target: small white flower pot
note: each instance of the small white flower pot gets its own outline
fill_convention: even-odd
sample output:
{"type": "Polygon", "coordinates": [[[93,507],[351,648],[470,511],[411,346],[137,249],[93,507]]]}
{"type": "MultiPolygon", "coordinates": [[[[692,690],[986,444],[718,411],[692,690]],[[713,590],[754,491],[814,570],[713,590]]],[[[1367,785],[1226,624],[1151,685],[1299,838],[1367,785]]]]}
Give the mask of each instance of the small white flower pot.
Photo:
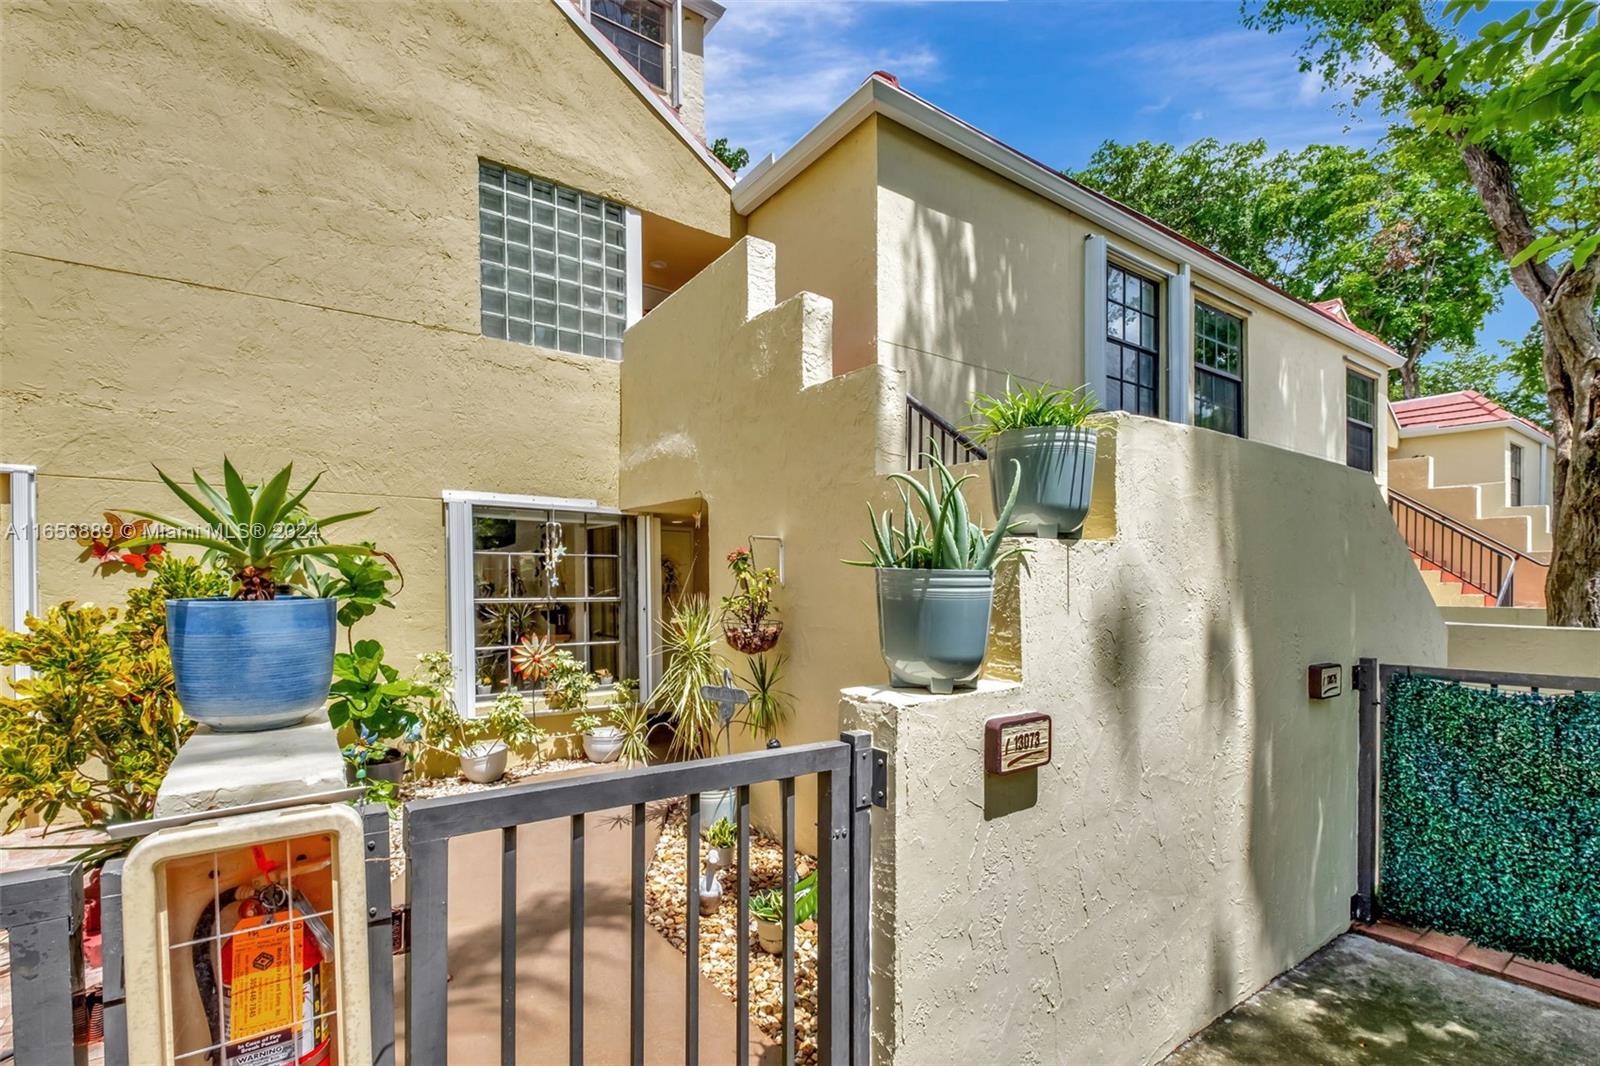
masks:
{"type": "Polygon", "coordinates": [[[705,852],[703,863],[705,869],[712,871],[719,871],[726,868],[731,864],[732,856],[730,849],[710,847],[705,852]]]}
{"type": "Polygon", "coordinates": [[[585,754],[590,761],[596,763],[608,763],[616,760],[623,742],[623,734],[619,728],[612,726],[605,726],[590,732],[582,734],[582,741],[585,754]]]}
{"type": "Polygon", "coordinates": [[[702,838],[718,820],[725,819],[736,824],[736,797],[733,789],[720,789],[700,792],[700,828],[702,838]]]}
{"type": "Polygon", "coordinates": [[[501,779],[506,772],[509,752],[506,746],[497,740],[486,744],[475,745],[464,750],[458,755],[461,772],[470,781],[477,783],[492,783],[501,779]]]}
{"type": "Polygon", "coordinates": [[[761,949],[771,954],[779,955],[783,954],[784,946],[783,926],[781,922],[776,922],[756,917],[758,942],[761,949]]]}

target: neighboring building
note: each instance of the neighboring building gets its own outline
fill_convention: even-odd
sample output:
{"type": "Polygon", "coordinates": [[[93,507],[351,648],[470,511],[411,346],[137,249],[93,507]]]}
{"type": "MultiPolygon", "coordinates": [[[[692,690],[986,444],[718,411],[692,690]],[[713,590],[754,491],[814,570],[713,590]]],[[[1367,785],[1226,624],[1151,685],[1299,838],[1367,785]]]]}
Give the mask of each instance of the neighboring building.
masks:
{"type": "MultiPolygon", "coordinates": [[[[628,514],[619,491],[620,381],[626,329],[748,233],[777,245],[778,299],[809,289],[833,300],[832,374],[882,365],[930,408],[960,423],[974,391],[1002,389],[1006,377],[1090,385],[1111,407],[1224,432],[1385,475],[1387,373],[1398,357],[1336,314],[1298,301],[1212,252],[1011,150],[876,74],[794,148],[734,183],[701,138],[702,42],[721,10],[705,0],[530,0],[495,6],[369,5],[331,11],[283,7],[104,5],[9,13],[4,45],[9,70],[4,149],[4,428],[0,460],[25,467],[7,481],[43,522],[86,521],[109,507],[169,509],[150,467],[216,469],[224,454],[258,474],[293,459],[342,509],[381,508],[353,533],[382,541],[407,571],[399,610],[366,623],[403,668],[414,653],[446,645],[455,653],[464,705],[510,686],[509,649],[525,634],[552,634],[614,674],[652,680],[654,626],[671,595],[714,591],[708,565],[732,542],[783,530],[718,528],[695,493],[628,514]]],[[[77,563],[74,543],[16,542],[17,608],[118,594],[77,563]]],[[[651,396],[682,419],[707,417],[718,397],[651,396]]]]}
{"type": "Polygon", "coordinates": [[[1551,498],[1553,471],[1553,440],[1547,431],[1474,390],[1396,401],[1391,407],[1398,429],[1390,447],[1389,495],[1398,526],[1426,572],[1425,576],[1439,603],[1454,606],[1544,606],[1544,584],[1551,548],[1551,498]]]}
{"type": "Polygon", "coordinates": [[[787,152],[745,173],[734,191],[735,208],[749,216],[749,232],[779,247],[779,299],[804,289],[830,297],[834,304],[836,373],[877,362],[905,370],[911,393],[959,425],[974,393],[1003,390],[1007,377],[1069,385],[1089,384],[1107,407],[1202,426],[1371,470],[1384,480],[1387,373],[1401,362],[1394,352],[1338,314],[1293,298],[1245,269],[986,135],[878,74],[787,152]]]}

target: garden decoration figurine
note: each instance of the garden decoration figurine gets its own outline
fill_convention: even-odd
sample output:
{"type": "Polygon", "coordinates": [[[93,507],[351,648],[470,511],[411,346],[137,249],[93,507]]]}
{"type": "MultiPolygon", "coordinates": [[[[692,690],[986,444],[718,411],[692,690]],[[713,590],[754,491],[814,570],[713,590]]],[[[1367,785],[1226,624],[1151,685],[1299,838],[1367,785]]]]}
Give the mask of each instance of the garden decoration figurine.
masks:
{"type": "Polygon", "coordinates": [[[734,592],[721,600],[724,635],[730,646],[749,655],[761,654],[769,650],[777,643],[782,630],[782,622],[776,618],[776,610],[772,605],[772,589],[777,580],[777,573],[773,568],[755,568],[751,551],[741,546],[728,554],[727,561],[734,578],[734,592]]]}

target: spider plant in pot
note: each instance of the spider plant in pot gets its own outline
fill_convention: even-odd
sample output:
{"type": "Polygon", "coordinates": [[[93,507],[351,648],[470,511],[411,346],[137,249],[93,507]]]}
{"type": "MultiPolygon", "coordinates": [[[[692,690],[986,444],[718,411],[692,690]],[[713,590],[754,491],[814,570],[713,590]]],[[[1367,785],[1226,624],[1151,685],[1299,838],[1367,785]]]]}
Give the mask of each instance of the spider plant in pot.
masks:
{"type": "Polygon", "coordinates": [[[929,453],[929,485],[899,471],[888,476],[898,484],[903,505],[903,525],[896,529],[889,509],[880,518],[868,507],[874,540],[868,544],[869,560],[852,564],[877,569],[881,654],[889,670],[891,684],[898,687],[924,687],[938,694],[974,683],[986,655],[995,567],[1031,549],[1002,546],[1017,493],[1017,480],[1014,475],[1010,494],[997,509],[997,527],[987,535],[972,519],[960,487],[975,475],[958,478],[935,456],[929,453]],[[914,512],[913,495],[922,515],[914,512]]]}
{"type": "Polygon", "coordinates": [[[1098,402],[1086,386],[1068,390],[1047,385],[1015,388],[1008,377],[1004,394],[998,397],[980,394],[972,401],[971,412],[976,422],[966,432],[987,448],[991,490],[997,512],[1008,493],[1016,495],[1012,521],[1015,531],[1049,539],[1078,531],[1090,509],[1098,432],[1104,419],[1097,419],[1098,402]]]}
{"type": "Polygon", "coordinates": [[[226,570],[231,575],[232,597],[167,600],[167,633],[178,696],[186,715],[219,731],[243,732],[292,726],[322,707],[329,694],[336,638],[336,598],[304,595],[316,565],[333,566],[341,559],[382,554],[369,546],[328,544],[322,534],[329,526],[372,513],[370,509],[312,519],[302,506],[320,475],[297,492],[291,492],[292,463],[263,483],[249,484],[225,458],[220,492],[195,471],[191,490],[157,469],[161,481],[198,518],[198,525],[147,512],[134,512],[164,528],[142,539],[141,543],[187,544],[205,549],[207,563],[226,570]]]}
{"type": "MultiPolygon", "coordinates": [[[[750,898],[750,909],[756,920],[759,946],[767,953],[779,955],[783,954],[785,945],[784,924],[784,896],[782,887],[763,890],[750,898]]],[[[815,870],[794,884],[794,924],[798,925],[816,916],[818,906],[817,875],[815,870]]]]}

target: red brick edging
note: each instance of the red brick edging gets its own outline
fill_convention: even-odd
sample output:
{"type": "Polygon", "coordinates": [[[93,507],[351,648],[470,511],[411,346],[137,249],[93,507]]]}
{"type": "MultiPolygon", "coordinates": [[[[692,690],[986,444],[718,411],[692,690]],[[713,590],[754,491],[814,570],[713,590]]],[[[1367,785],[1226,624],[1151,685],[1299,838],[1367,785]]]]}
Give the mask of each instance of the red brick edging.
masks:
{"type": "Polygon", "coordinates": [[[1353,923],[1350,931],[1464,968],[1497,977],[1588,1006],[1600,1008],[1600,980],[1556,964],[1536,961],[1504,951],[1483,947],[1462,936],[1432,930],[1422,931],[1384,920],[1369,924],[1353,923]]]}

